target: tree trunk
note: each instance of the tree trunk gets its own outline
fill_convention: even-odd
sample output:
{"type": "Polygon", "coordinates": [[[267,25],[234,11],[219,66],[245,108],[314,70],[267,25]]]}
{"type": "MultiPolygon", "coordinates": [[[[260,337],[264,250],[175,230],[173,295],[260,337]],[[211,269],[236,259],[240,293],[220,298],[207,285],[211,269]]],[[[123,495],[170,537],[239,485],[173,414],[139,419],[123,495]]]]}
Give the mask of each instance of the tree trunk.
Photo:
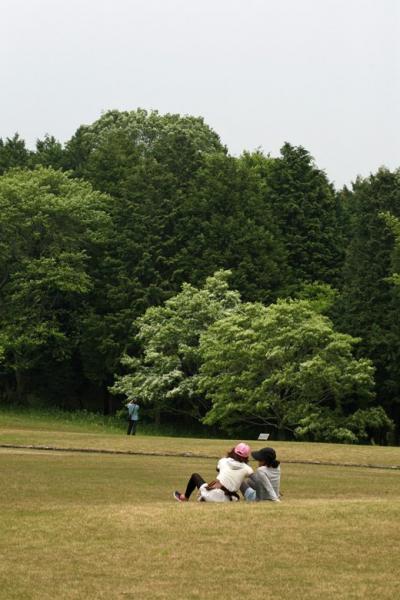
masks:
{"type": "Polygon", "coordinates": [[[106,415],[113,415],[114,413],[114,404],[113,400],[114,400],[113,396],[108,392],[107,387],[103,384],[100,389],[100,393],[103,400],[103,414],[106,415]]]}
{"type": "Polygon", "coordinates": [[[283,428],[277,427],[277,440],[280,441],[286,441],[287,439],[287,432],[285,428],[283,428]]]}
{"type": "Polygon", "coordinates": [[[18,402],[22,402],[24,398],[25,390],[25,379],[22,372],[21,372],[17,367],[15,371],[16,389],[16,394],[17,400],[18,402]]]}

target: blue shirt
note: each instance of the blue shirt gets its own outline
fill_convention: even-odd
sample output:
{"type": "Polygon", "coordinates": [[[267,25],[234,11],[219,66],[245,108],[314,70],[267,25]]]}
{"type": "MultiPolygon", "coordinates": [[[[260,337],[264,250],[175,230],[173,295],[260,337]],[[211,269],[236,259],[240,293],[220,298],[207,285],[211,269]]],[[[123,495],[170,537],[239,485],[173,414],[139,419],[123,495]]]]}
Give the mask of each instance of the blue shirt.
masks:
{"type": "Polygon", "coordinates": [[[138,405],[135,403],[129,403],[127,406],[130,420],[136,421],[139,420],[139,405],[138,405]]]}

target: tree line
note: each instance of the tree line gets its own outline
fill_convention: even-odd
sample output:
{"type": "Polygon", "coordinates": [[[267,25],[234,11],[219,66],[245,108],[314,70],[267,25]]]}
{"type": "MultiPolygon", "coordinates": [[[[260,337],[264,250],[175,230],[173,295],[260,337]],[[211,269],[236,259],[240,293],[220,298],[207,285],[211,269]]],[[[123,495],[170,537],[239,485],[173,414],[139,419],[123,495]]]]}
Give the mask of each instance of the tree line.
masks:
{"type": "Polygon", "coordinates": [[[393,438],[399,441],[400,391],[399,255],[400,173],[383,168],[366,178],[356,178],[351,188],[336,189],[305,148],[286,143],[276,158],[257,151],[231,157],[217,134],[199,118],[139,110],[130,112],[108,111],[92,124],[80,127],[64,145],[51,136],[37,141],[34,151],[17,135],[0,143],[0,402],[115,412],[126,392],[141,393],[145,412],[158,420],[176,419],[185,427],[197,421],[228,430],[246,426],[269,426],[284,435],[313,439],[355,440],[373,436],[382,440],[394,424],[393,438]],[[228,307],[207,297],[215,286],[235,304],[228,307]],[[205,307],[198,305],[199,315],[189,311],[197,294],[206,294],[205,307]],[[187,299],[186,321],[179,316],[181,302],[187,299]],[[252,346],[255,356],[240,354],[252,346]],[[184,327],[194,329],[188,342],[184,327]]]}

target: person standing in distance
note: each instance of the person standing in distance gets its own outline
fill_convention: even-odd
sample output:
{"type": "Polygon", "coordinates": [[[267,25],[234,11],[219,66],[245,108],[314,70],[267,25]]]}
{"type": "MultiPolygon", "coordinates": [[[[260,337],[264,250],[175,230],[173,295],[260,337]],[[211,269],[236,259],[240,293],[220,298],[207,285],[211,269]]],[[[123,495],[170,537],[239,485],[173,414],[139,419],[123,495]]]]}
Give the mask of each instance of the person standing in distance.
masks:
{"type": "Polygon", "coordinates": [[[136,403],[134,398],[132,398],[127,405],[128,411],[128,426],[127,435],[135,435],[136,433],[137,423],[139,419],[139,405],[136,403]]]}

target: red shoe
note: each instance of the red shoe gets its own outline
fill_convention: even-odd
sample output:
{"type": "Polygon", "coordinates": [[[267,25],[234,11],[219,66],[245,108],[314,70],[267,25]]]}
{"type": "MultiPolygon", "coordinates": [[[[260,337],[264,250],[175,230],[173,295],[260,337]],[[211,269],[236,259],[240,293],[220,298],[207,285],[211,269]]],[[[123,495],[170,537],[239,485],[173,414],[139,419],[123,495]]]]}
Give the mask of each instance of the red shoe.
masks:
{"type": "Polygon", "coordinates": [[[180,493],[179,491],[175,491],[173,494],[173,498],[174,497],[176,501],[181,502],[187,502],[188,500],[185,495],[180,493]]]}

